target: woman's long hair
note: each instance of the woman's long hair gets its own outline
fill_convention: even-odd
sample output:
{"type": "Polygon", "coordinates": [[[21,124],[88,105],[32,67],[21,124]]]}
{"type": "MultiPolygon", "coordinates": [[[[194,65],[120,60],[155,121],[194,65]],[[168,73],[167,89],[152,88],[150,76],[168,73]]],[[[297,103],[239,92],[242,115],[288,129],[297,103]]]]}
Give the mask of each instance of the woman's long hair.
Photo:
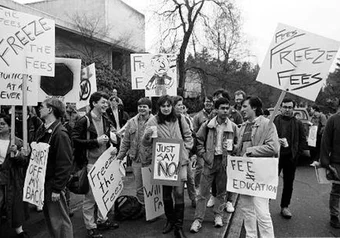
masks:
{"type": "Polygon", "coordinates": [[[157,116],[157,120],[158,124],[165,124],[166,121],[171,122],[169,121],[175,122],[177,119],[177,117],[175,113],[174,104],[172,97],[168,95],[164,95],[160,97],[157,102],[158,109],[157,116]],[[168,102],[172,107],[172,109],[170,114],[169,115],[165,115],[161,112],[160,107],[166,103],[168,102]]]}

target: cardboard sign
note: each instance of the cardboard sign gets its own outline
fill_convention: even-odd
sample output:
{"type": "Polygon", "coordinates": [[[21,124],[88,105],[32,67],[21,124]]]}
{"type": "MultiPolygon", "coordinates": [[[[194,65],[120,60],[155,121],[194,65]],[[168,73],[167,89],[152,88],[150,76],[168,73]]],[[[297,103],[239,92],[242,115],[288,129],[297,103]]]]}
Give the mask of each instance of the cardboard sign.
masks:
{"type": "Polygon", "coordinates": [[[52,20],[0,7],[0,67],[1,71],[8,73],[20,73],[38,75],[54,76],[55,48],[55,22],[52,20]]]}
{"type": "Polygon", "coordinates": [[[301,97],[314,101],[326,79],[331,65],[339,49],[340,43],[336,41],[286,25],[279,24],[276,30],[272,41],[256,80],[279,89],[284,90],[301,97]]]}
{"type": "Polygon", "coordinates": [[[23,84],[23,77],[27,77],[26,81],[27,83],[27,106],[36,106],[38,102],[38,93],[39,82],[35,76],[22,74],[18,73],[5,73],[0,71],[0,105],[23,105],[22,96],[23,98],[23,90],[22,92],[23,84]]]}
{"type": "Polygon", "coordinates": [[[181,152],[183,147],[183,143],[182,140],[172,139],[157,138],[153,140],[152,157],[152,170],[153,168],[152,184],[158,184],[172,186],[179,186],[180,182],[179,174],[179,170],[181,156],[181,152]]]}
{"type": "Polygon", "coordinates": [[[46,168],[49,150],[50,145],[46,143],[41,143],[31,142],[31,148],[32,150],[29,164],[26,173],[23,191],[23,200],[37,206],[37,207],[42,208],[44,204],[44,190],[45,180],[46,168]]]}
{"type": "Polygon", "coordinates": [[[315,147],[316,147],[317,135],[318,126],[314,125],[315,126],[310,126],[309,128],[309,132],[307,140],[308,144],[308,146],[315,147]]]}
{"type": "Polygon", "coordinates": [[[177,65],[176,67],[177,56],[173,54],[159,54],[155,55],[151,54],[131,54],[131,79],[132,89],[136,89],[145,90],[145,96],[149,97],[166,95],[167,94],[173,96],[177,96],[177,65]]]}
{"type": "Polygon", "coordinates": [[[145,206],[146,214],[146,220],[151,220],[164,214],[164,209],[163,196],[162,185],[151,184],[152,171],[151,166],[147,167],[143,167],[142,169],[142,173],[144,197],[145,206]]]}
{"type": "Polygon", "coordinates": [[[227,173],[228,177],[227,182],[227,191],[233,192],[246,195],[268,198],[272,199],[276,199],[277,190],[278,184],[278,158],[263,158],[255,157],[257,158],[247,157],[237,157],[229,156],[227,162],[227,173]]]}
{"type": "Polygon", "coordinates": [[[96,74],[95,68],[95,64],[94,63],[86,67],[81,70],[81,76],[79,92],[79,100],[77,103],[77,109],[85,107],[85,106],[89,105],[89,99],[91,94],[97,91],[96,74]]]}
{"type": "Polygon", "coordinates": [[[80,59],[62,58],[55,58],[56,68],[56,75],[53,77],[40,77],[40,85],[38,97],[39,102],[41,102],[48,98],[52,97],[56,97],[65,103],[76,103],[79,101],[80,87],[81,61],[80,59]]]}
{"type": "Polygon", "coordinates": [[[89,181],[96,203],[101,214],[105,217],[112,207],[115,201],[123,190],[123,182],[122,178],[123,176],[120,170],[120,161],[116,160],[116,157],[111,157],[111,152],[113,151],[114,147],[111,146],[101,155],[88,173],[88,177],[89,181]]]}

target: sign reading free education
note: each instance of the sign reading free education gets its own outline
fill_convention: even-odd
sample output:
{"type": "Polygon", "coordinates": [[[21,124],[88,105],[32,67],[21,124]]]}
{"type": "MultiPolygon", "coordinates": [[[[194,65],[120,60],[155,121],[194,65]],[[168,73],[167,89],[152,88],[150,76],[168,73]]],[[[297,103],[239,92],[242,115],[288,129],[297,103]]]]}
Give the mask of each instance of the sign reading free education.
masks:
{"type": "Polygon", "coordinates": [[[54,76],[55,48],[55,22],[52,20],[0,7],[0,69],[5,72],[10,73],[28,73],[34,75],[54,76]]]}
{"type": "Polygon", "coordinates": [[[120,169],[120,161],[116,160],[116,156],[111,156],[111,152],[115,149],[111,146],[101,155],[88,173],[89,184],[90,184],[94,197],[101,214],[105,217],[112,207],[115,201],[123,190],[123,181],[122,179],[123,175],[120,169]]]}
{"type": "Polygon", "coordinates": [[[333,40],[314,34],[283,24],[279,24],[276,30],[268,51],[256,80],[279,89],[283,90],[304,98],[314,101],[326,79],[331,65],[336,55],[340,45],[340,42],[333,40]]]}
{"type": "Polygon", "coordinates": [[[32,151],[29,164],[27,170],[24,184],[23,193],[23,200],[39,207],[42,208],[44,204],[44,192],[45,178],[48,155],[50,145],[46,143],[40,143],[32,142],[31,145],[32,151]]]}
{"type": "Polygon", "coordinates": [[[237,157],[229,156],[227,162],[227,172],[228,176],[227,183],[227,191],[233,192],[246,195],[268,198],[272,199],[276,199],[278,183],[278,158],[241,157],[237,157]]]}
{"type": "Polygon", "coordinates": [[[180,163],[181,153],[183,146],[183,140],[173,139],[157,138],[153,140],[152,157],[152,170],[153,168],[152,184],[158,184],[172,186],[179,186],[180,182],[179,174],[180,168],[179,169],[180,163]]]}

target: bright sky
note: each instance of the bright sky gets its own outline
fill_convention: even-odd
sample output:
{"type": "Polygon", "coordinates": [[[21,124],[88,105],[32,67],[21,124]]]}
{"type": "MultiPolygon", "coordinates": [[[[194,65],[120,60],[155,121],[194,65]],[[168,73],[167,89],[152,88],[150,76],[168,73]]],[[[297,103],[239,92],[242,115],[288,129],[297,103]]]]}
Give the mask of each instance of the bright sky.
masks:
{"type": "MultiPolygon", "coordinates": [[[[241,11],[243,22],[243,31],[248,42],[248,46],[253,57],[253,62],[257,62],[261,65],[267,51],[277,25],[280,22],[289,25],[329,38],[340,41],[340,25],[339,20],[340,4],[340,0],[262,0],[237,0],[237,5],[241,11]]],[[[145,15],[147,21],[151,14],[149,11],[150,5],[154,4],[157,0],[122,0],[145,15]]],[[[159,35],[152,30],[150,24],[146,21],[146,50],[152,53],[156,53],[152,46],[155,46],[155,38],[159,35]]],[[[34,0],[15,0],[19,2],[30,2],[34,0]]],[[[337,58],[340,58],[339,53],[337,58]]]]}

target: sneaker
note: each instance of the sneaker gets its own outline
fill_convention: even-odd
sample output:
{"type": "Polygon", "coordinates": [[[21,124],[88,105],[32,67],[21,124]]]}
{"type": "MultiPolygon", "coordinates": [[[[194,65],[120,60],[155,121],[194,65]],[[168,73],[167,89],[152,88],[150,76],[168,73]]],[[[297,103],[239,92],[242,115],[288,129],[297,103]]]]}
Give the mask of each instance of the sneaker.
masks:
{"type": "Polygon", "coordinates": [[[218,216],[215,216],[214,222],[214,226],[217,228],[219,228],[223,226],[223,221],[221,216],[217,215],[218,216]]]}
{"type": "Polygon", "coordinates": [[[214,196],[210,196],[210,197],[208,201],[206,206],[209,208],[213,207],[215,203],[215,197],[214,196]]]}
{"type": "Polygon", "coordinates": [[[120,227],[119,226],[118,224],[113,222],[108,219],[105,222],[101,223],[97,223],[97,229],[100,230],[116,229],[120,227]]]}
{"type": "Polygon", "coordinates": [[[201,229],[202,225],[200,221],[199,220],[195,220],[192,224],[190,230],[191,233],[196,233],[201,229]]]}
{"type": "Polygon", "coordinates": [[[233,213],[235,210],[233,205],[232,202],[228,201],[227,200],[226,207],[227,208],[225,208],[228,213],[233,213]]]}
{"type": "Polygon", "coordinates": [[[292,214],[288,208],[289,207],[285,207],[281,209],[281,213],[282,217],[287,218],[285,219],[290,219],[292,216],[292,214]]]}
{"type": "Polygon", "coordinates": [[[318,167],[320,163],[317,161],[312,161],[314,162],[309,165],[313,167],[318,167]]]}
{"type": "Polygon", "coordinates": [[[336,216],[331,216],[330,223],[330,224],[333,228],[340,229],[340,222],[338,217],[336,216]]]}
{"type": "Polygon", "coordinates": [[[99,233],[97,229],[91,229],[87,230],[87,237],[90,238],[103,238],[102,234],[99,233]]]}

